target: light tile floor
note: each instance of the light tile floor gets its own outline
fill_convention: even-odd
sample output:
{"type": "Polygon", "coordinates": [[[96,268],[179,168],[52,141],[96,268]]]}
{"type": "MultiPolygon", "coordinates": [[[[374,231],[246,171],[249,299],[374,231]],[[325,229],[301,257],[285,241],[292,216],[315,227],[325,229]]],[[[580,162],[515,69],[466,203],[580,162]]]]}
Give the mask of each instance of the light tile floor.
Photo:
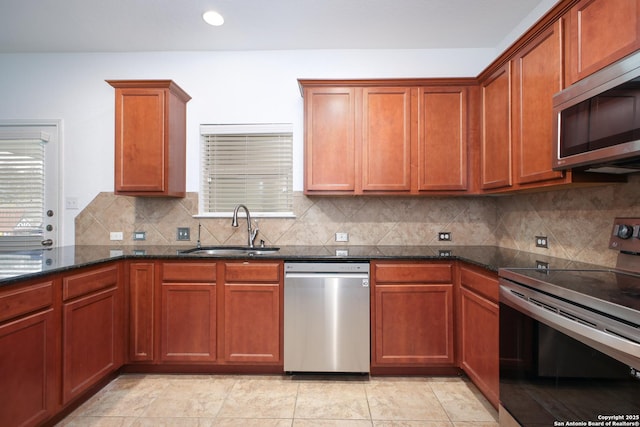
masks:
{"type": "Polygon", "coordinates": [[[375,377],[358,379],[346,378],[311,378],[303,376],[177,375],[141,375],[137,374],[118,377],[61,422],[57,426],[142,427],[148,426],[209,427],[217,426],[270,427],[352,426],[401,427],[421,426],[436,427],[498,427],[498,414],[468,379],[456,377],[375,377]]]}

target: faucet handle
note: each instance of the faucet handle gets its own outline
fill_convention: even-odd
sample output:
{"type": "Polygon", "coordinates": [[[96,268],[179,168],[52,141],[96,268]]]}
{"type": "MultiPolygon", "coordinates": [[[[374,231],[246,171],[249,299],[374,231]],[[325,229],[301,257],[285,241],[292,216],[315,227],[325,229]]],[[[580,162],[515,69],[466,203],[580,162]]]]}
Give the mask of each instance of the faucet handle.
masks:
{"type": "Polygon", "coordinates": [[[253,243],[257,235],[259,230],[257,221],[253,221],[254,223],[254,227],[250,229],[250,245],[253,245],[253,243]]]}

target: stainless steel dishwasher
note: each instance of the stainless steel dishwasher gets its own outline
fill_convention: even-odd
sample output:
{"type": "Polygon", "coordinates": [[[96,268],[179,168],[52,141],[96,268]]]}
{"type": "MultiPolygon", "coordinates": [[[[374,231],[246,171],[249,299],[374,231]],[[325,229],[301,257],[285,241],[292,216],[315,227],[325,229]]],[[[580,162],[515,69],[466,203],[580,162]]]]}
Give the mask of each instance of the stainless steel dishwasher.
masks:
{"type": "Polygon", "coordinates": [[[370,310],[369,263],[287,262],[285,266],[284,295],[284,371],[289,372],[326,373],[368,373],[370,365],[370,310]]]}

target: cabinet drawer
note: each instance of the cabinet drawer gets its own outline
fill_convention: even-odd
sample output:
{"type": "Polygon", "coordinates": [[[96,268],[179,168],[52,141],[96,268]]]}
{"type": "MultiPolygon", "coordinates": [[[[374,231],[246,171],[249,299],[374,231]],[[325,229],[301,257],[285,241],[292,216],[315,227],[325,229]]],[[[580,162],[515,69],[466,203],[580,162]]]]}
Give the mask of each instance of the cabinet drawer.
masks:
{"type": "Polygon", "coordinates": [[[0,293],[0,322],[1,322],[51,306],[53,302],[53,281],[37,284],[5,292],[0,293]]]}
{"type": "Polygon", "coordinates": [[[261,263],[244,262],[240,263],[225,263],[225,282],[249,282],[253,283],[260,282],[279,282],[281,277],[280,270],[281,263],[261,263]]]}
{"type": "Polygon", "coordinates": [[[433,264],[423,263],[413,263],[395,264],[375,264],[375,279],[377,283],[389,282],[396,283],[452,283],[452,265],[437,263],[433,264]]]}
{"type": "Polygon", "coordinates": [[[162,280],[165,281],[190,282],[216,282],[216,263],[208,262],[204,263],[164,263],[163,266],[162,280]]]}
{"type": "Polygon", "coordinates": [[[461,285],[466,288],[491,300],[497,303],[499,296],[499,286],[497,277],[474,270],[466,267],[461,267],[461,285]]]}
{"type": "Polygon", "coordinates": [[[63,300],[67,300],[99,290],[109,288],[117,285],[118,279],[118,265],[111,266],[98,269],[93,269],[63,278],[63,300]]]}

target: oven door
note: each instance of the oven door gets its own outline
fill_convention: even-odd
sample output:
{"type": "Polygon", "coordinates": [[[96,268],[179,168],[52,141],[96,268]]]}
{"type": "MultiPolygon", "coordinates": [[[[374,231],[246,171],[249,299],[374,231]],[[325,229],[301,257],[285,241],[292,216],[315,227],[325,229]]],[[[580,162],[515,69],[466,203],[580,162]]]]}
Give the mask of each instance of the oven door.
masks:
{"type": "MultiPolygon", "coordinates": [[[[565,320],[544,303],[536,304],[518,296],[517,284],[501,279],[500,300],[500,401],[505,410],[523,426],[541,426],[596,425],[610,426],[617,425],[640,426],[640,375],[635,364],[640,357],[640,344],[631,342],[631,355],[623,362],[581,341],[579,336],[567,329],[565,320]],[[609,421],[622,422],[621,424],[605,424],[609,421]],[[634,367],[630,367],[629,361],[634,362],[634,367]]],[[[616,355],[621,353],[614,349],[607,352],[616,355]]]]}

